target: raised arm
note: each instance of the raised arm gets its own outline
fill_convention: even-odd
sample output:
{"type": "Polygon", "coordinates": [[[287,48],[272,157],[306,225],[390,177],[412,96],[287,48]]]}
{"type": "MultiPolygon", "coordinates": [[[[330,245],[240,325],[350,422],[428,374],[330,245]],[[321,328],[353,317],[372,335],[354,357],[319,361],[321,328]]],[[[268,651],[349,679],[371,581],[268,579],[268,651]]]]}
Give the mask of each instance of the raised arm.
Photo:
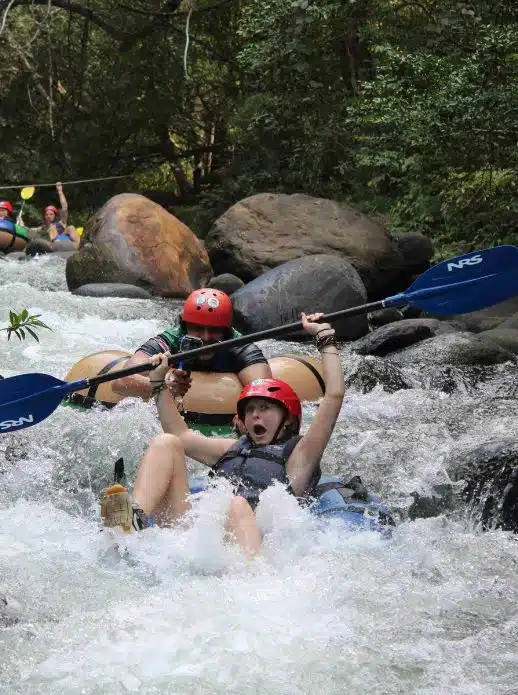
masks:
{"type": "Polygon", "coordinates": [[[302,320],[305,331],[316,338],[316,344],[322,356],[323,374],[325,386],[325,393],[316,412],[314,419],[307,432],[296,446],[287,463],[286,470],[293,492],[297,496],[303,496],[306,492],[328,443],[341,409],[345,389],[343,371],[339,352],[336,346],[334,329],[327,323],[317,323],[322,314],[314,314],[306,316],[303,312],[302,320]]]}
{"type": "Polygon", "coordinates": [[[58,182],[56,185],[56,189],[59,197],[61,213],[61,220],[60,220],[64,227],[66,227],[68,222],[68,204],[63,189],[62,184],[58,182]]]}

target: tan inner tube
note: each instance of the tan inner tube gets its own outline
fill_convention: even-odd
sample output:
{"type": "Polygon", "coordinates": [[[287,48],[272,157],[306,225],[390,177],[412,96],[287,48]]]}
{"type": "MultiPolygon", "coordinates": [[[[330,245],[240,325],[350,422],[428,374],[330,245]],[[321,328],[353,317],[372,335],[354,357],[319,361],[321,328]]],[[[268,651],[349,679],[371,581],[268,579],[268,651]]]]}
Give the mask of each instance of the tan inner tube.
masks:
{"type": "Polygon", "coordinates": [[[0,233],[0,251],[4,251],[8,253],[15,251],[21,251],[25,249],[29,240],[19,236],[16,236],[7,231],[2,230],[0,233]],[[13,242],[13,235],[15,240],[13,242]]]}
{"type": "MultiPolygon", "coordinates": [[[[234,373],[194,372],[192,386],[183,401],[187,421],[213,425],[230,423],[236,411],[236,401],[242,389],[240,381],[234,373]]],[[[274,377],[281,379],[290,384],[302,401],[315,401],[322,397],[324,388],[321,362],[308,356],[291,354],[272,357],[269,361],[274,377]]],[[[118,350],[109,350],[95,353],[84,358],[74,365],[65,377],[66,381],[74,381],[122,369],[130,353],[118,350]]],[[[109,407],[115,406],[123,397],[112,390],[110,382],[74,393],[71,400],[88,408],[97,402],[109,407]]]]}

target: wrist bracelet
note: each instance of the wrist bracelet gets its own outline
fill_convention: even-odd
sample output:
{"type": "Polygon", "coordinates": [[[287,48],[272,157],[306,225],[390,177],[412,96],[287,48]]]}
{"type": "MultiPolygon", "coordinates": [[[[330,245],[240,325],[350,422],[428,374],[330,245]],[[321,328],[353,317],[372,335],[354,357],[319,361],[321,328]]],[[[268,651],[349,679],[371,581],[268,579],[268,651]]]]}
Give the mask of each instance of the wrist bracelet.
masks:
{"type": "Polygon", "coordinates": [[[335,335],[333,330],[333,333],[328,335],[319,337],[317,335],[315,342],[317,350],[323,350],[321,349],[330,345],[337,347],[335,335]]]}
{"type": "Polygon", "coordinates": [[[332,330],[334,333],[334,329],[331,327],[325,327],[316,332],[315,336],[316,336],[320,335],[318,334],[324,331],[328,331],[332,330]]]}
{"type": "Polygon", "coordinates": [[[159,384],[164,383],[165,379],[157,380],[151,380],[150,378],[149,382],[151,383],[155,383],[159,384]]]}
{"type": "Polygon", "coordinates": [[[160,394],[166,387],[164,382],[161,382],[160,384],[152,389],[151,394],[152,397],[157,398],[160,394]]]}

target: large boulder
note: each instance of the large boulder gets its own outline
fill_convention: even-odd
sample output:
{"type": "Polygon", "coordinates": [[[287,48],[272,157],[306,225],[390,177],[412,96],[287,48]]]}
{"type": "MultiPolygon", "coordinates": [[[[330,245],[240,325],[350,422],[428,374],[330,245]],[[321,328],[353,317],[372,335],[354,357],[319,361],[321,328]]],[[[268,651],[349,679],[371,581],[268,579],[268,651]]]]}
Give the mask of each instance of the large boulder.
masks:
{"type": "Polygon", "coordinates": [[[380,385],[386,393],[393,393],[400,390],[413,388],[405,379],[400,369],[387,361],[381,360],[371,356],[367,356],[359,361],[355,366],[351,372],[345,375],[344,380],[346,390],[354,389],[363,393],[368,393],[380,385]]]}
{"type": "Polygon", "coordinates": [[[331,254],[348,258],[363,280],[371,300],[404,289],[406,276],[404,259],[398,248],[398,244],[381,225],[346,204],[299,194],[258,194],[236,203],[215,222],[205,241],[215,273],[231,272],[248,281],[285,262],[305,256],[331,254]]]}
{"type": "MultiPolygon", "coordinates": [[[[300,311],[328,313],[364,304],[366,299],[366,290],[357,272],[346,259],[335,256],[321,254],[295,259],[270,270],[246,285],[232,295],[235,325],[245,332],[253,332],[263,330],[300,320],[300,311]]],[[[362,315],[333,322],[338,337],[353,340],[366,333],[368,329],[366,315],[362,315]]],[[[293,334],[282,336],[293,338],[293,334]]]]}
{"type": "Polygon", "coordinates": [[[161,207],[143,196],[132,194],[121,194],[110,199],[87,223],[79,251],[67,261],[66,274],[68,288],[72,290],[89,283],[122,283],[140,286],[156,295],[167,297],[185,297],[193,290],[205,285],[213,275],[206,250],[189,228],[161,207]]]}

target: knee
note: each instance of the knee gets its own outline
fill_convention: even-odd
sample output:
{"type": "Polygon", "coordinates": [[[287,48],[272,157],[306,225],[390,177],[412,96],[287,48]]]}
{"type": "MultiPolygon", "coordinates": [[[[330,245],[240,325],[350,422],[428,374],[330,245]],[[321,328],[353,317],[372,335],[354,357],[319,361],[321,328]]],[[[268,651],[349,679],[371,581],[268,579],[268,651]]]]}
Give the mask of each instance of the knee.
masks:
{"type": "Polygon", "coordinates": [[[184,448],[180,439],[175,435],[167,433],[163,433],[155,437],[151,442],[149,448],[155,451],[166,452],[174,455],[183,457],[184,453],[184,448]]]}
{"type": "Polygon", "coordinates": [[[230,514],[233,518],[238,519],[249,517],[255,515],[249,503],[244,497],[240,496],[233,496],[230,507],[230,514]]]}

